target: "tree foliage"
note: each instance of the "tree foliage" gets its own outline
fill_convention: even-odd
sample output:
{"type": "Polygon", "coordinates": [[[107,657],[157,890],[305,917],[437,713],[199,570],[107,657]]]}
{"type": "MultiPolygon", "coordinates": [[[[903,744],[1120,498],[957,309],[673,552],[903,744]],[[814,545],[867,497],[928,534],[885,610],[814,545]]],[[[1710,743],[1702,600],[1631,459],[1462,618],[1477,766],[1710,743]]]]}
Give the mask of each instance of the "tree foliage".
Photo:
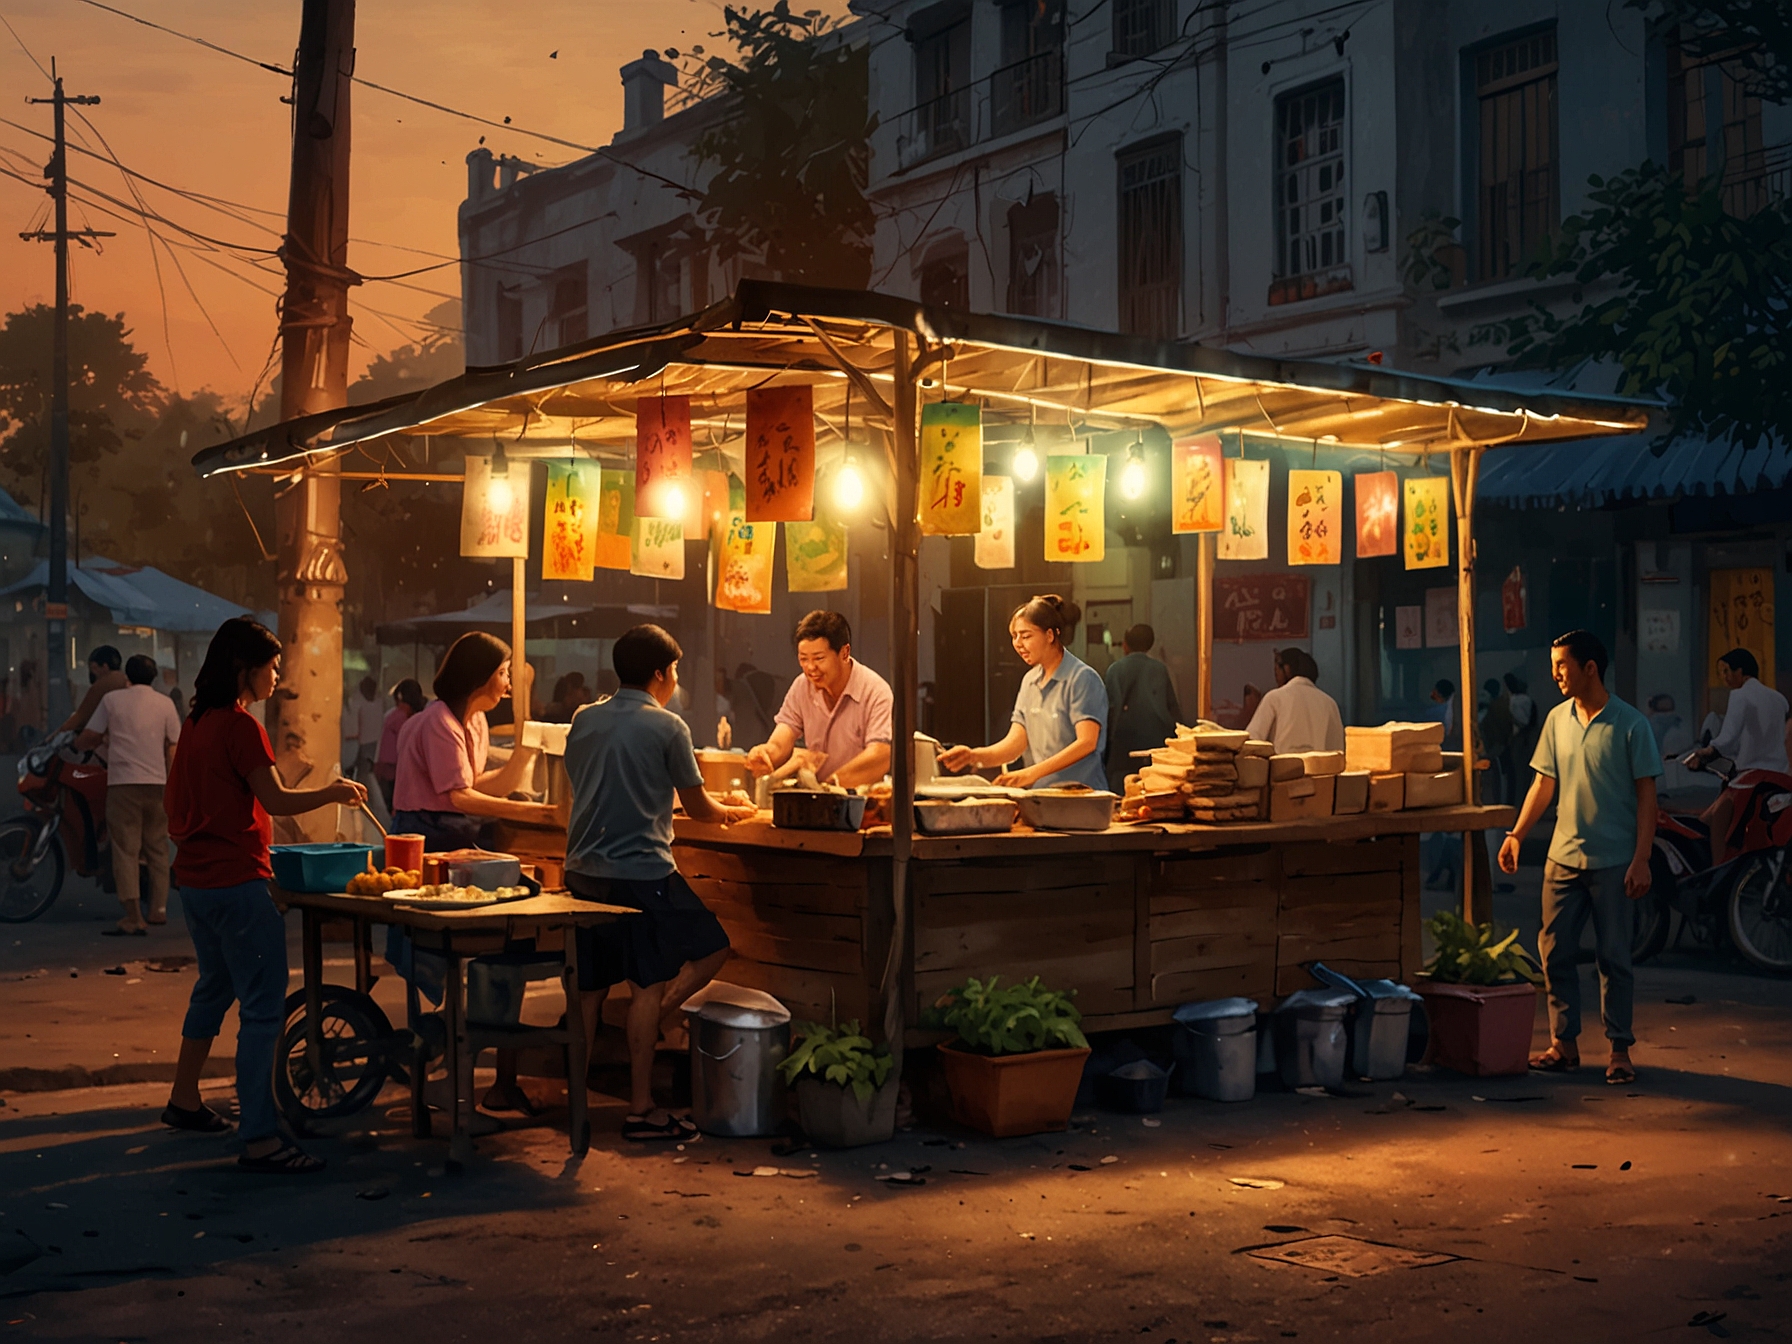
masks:
{"type": "MultiPolygon", "coordinates": [[[[71,304],[68,331],[70,396],[70,463],[93,463],[119,451],[129,437],[140,436],[154,420],[165,400],[164,390],[147,368],[147,357],[131,345],[123,314],[105,315],[71,304]]],[[[27,497],[35,495],[49,453],[54,307],[40,304],[7,315],[0,327],[0,475],[9,487],[27,487],[27,497]]]]}
{"type": "Polygon", "coordinates": [[[1780,200],[1745,218],[1725,213],[1720,181],[1689,186],[1678,176],[1650,162],[1607,179],[1591,178],[1590,208],[1566,220],[1549,248],[1529,269],[1534,278],[1572,276],[1579,287],[1599,287],[1593,297],[1576,288],[1573,311],[1559,315],[1538,304],[1521,317],[1475,329],[1471,341],[1499,340],[1522,366],[1564,368],[1586,360],[1614,360],[1622,369],[1621,393],[1668,398],[1671,431],[1703,434],[1752,447],[1772,435],[1792,444],[1792,400],[1784,395],[1792,359],[1792,203],[1780,200]]]}
{"type": "Polygon", "coordinates": [[[1784,0],[1625,0],[1625,7],[1644,13],[1651,23],[1675,32],[1682,52],[1693,61],[1723,60],[1751,94],[1767,102],[1782,103],[1792,100],[1792,6],[1784,0]]]}
{"type": "Polygon", "coordinates": [[[726,34],[739,54],[736,61],[712,54],[699,68],[694,94],[731,99],[730,111],[696,139],[692,152],[697,162],[714,168],[698,195],[698,212],[712,234],[720,260],[744,259],[787,281],[860,288],[869,281],[874,220],[864,195],[874,119],[868,112],[868,60],[865,45],[840,40],[832,23],[816,11],[793,13],[786,0],[769,10],[726,9],[726,34]]]}

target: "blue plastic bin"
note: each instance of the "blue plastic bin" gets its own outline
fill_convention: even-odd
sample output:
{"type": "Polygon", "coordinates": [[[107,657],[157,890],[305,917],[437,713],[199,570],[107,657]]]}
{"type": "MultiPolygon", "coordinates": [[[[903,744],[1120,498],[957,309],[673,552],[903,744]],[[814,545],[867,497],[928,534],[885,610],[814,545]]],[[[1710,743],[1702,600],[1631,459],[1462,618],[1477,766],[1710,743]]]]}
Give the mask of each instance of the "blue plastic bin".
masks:
{"type": "Polygon", "coordinates": [[[274,879],[279,886],[289,891],[320,893],[345,891],[350,879],[367,869],[372,847],[366,844],[342,843],[312,843],[272,846],[270,852],[274,879]]]}

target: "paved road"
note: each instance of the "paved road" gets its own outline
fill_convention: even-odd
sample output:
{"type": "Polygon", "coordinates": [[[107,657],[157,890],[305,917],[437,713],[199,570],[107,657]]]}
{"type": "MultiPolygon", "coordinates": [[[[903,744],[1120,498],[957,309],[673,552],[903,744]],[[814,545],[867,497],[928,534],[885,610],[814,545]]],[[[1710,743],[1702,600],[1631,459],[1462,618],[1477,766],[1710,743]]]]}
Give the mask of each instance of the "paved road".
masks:
{"type": "MultiPolygon", "coordinates": [[[[1174,1100],[1156,1124],[1090,1111],[1067,1134],[996,1142],[926,1125],[874,1150],[775,1156],[769,1141],[698,1141],[683,1151],[628,1149],[614,1138],[619,1104],[596,1096],[599,1145],[577,1164],[547,1120],[480,1141],[480,1158],[465,1174],[444,1174],[442,1144],[411,1140],[398,1093],[315,1143],[332,1165],[321,1177],[284,1181],[238,1174],[224,1142],[165,1133],[153,1121],[165,1090],[156,1084],[5,1094],[0,1126],[0,1321],[20,1337],[73,1340],[329,1339],[394,1332],[443,1339],[594,1337],[643,1340],[908,1339],[1512,1340],[1543,1330],[1571,1339],[1779,1337],[1792,1319],[1792,987],[1706,957],[1675,953],[1638,976],[1639,1085],[1608,1089],[1596,1072],[1476,1081],[1434,1071],[1333,1099],[1269,1092],[1240,1107],[1174,1100]],[[924,1167],[925,1185],[895,1189],[878,1175],[924,1167]]],[[[92,1050],[96,1022],[122,1061],[137,1039],[165,1052],[187,979],[179,974],[90,975],[116,955],[78,899],[0,948],[0,974],[15,974],[45,947],[82,971],[61,1012],[67,1050],[92,1050]]],[[[19,995],[49,981],[0,981],[7,1064],[18,1058],[19,995]]],[[[1507,916],[1535,897],[1535,873],[1500,902],[1507,916]]]]}

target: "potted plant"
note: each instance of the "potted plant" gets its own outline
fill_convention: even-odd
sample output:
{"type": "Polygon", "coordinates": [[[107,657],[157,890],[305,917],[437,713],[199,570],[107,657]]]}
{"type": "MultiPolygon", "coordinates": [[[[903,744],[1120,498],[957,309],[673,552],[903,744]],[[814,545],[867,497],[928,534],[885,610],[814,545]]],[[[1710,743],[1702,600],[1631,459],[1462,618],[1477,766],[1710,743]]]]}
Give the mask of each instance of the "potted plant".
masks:
{"type": "Polygon", "coordinates": [[[801,1036],[779,1067],[787,1083],[794,1085],[802,1128],[811,1139],[830,1147],[850,1147],[886,1141],[893,1136],[899,1082],[894,1059],[887,1047],[875,1044],[861,1032],[857,1019],[832,1027],[812,1022],[794,1023],[793,1032],[801,1036]]]}
{"type": "Polygon", "coordinates": [[[1079,1027],[1080,1015],[1068,994],[1045,989],[1038,976],[1004,987],[993,975],[986,982],[971,978],[942,996],[927,1015],[926,1024],[953,1030],[956,1039],[938,1048],[955,1120],[996,1138],[1066,1129],[1090,1047],[1079,1027]]]}
{"type": "Polygon", "coordinates": [[[1521,1075],[1527,1071],[1540,967],[1517,942],[1517,934],[1492,923],[1476,925],[1447,909],[1433,916],[1427,926],[1437,950],[1413,986],[1424,1000],[1430,1032],[1429,1061],[1472,1076],[1521,1075]]]}

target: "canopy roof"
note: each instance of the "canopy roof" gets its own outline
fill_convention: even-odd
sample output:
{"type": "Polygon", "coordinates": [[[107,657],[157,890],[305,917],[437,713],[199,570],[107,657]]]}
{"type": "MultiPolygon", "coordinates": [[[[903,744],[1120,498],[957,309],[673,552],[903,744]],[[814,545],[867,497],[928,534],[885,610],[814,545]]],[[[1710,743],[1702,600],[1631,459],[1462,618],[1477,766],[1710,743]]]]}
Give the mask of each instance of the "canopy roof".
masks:
{"type": "MultiPolygon", "coordinates": [[[[88,557],[79,567],[69,561],[67,571],[69,584],[95,604],[109,611],[117,624],[139,626],[171,633],[211,633],[229,618],[254,614],[251,609],[179,580],[155,568],[124,565],[102,557],[88,557]]],[[[41,560],[26,576],[0,592],[0,598],[47,588],[49,563],[41,560]]]]}
{"type": "Polygon", "coordinates": [[[748,280],[731,296],[695,315],[609,335],[501,367],[475,370],[426,390],[277,424],[203,451],[193,459],[200,476],[239,471],[282,470],[394,433],[502,441],[513,455],[564,457],[570,444],[598,456],[623,456],[632,447],[638,395],[687,394],[697,445],[718,444],[741,433],[745,391],[770,383],[811,383],[824,438],[845,435],[848,403],[862,425],[891,429],[896,336],[908,332],[930,395],[981,399],[987,424],[1060,421],[1113,430],[1159,424],[1175,436],[1224,428],[1361,448],[1432,453],[1505,443],[1546,443],[1645,429],[1654,403],[1574,392],[1545,393],[1409,374],[1366,363],[1286,360],[1110,333],[1061,323],[943,309],[877,293],[748,280]]]}
{"type": "Polygon", "coordinates": [[[1492,458],[1483,465],[1476,498],[1512,507],[1596,507],[1628,501],[1672,500],[1684,497],[1738,495],[1783,488],[1792,483],[1792,448],[1775,440],[1748,447],[1692,435],[1677,437],[1662,445],[1630,438],[1540,446],[1492,458]]]}
{"type": "MultiPolygon", "coordinates": [[[[532,634],[544,637],[581,638],[614,638],[645,619],[675,625],[680,612],[676,605],[575,603],[535,594],[524,597],[524,621],[532,634]]],[[[466,608],[427,614],[378,625],[375,638],[384,644],[421,643],[446,645],[471,629],[506,634],[513,629],[513,603],[510,589],[498,590],[466,608]]]]}

